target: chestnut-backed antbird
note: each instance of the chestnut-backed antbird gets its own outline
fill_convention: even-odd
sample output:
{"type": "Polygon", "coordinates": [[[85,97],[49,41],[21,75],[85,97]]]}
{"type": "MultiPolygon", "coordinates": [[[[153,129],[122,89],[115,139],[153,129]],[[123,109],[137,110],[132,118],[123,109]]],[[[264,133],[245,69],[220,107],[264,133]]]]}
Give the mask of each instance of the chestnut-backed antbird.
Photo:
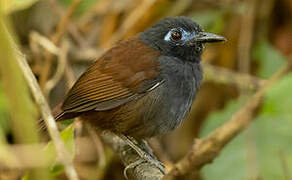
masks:
{"type": "Polygon", "coordinates": [[[78,117],[92,126],[102,130],[108,130],[120,136],[128,136],[138,139],[160,135],[167,133],[177,127],[184,119],[189,112],[199,87],[202,77],[202,69],[200,65],[201,57],[205,43],[224,41],[224,37],[210,33],[203,32],[199,25],[188,18],[184,17],[176,17],[162,19],[151,27],[134,37],[120,42],[107,51],[84,72],[69,91],[65,99],[54,111],[55,118],[57,121],[78,117]]]}

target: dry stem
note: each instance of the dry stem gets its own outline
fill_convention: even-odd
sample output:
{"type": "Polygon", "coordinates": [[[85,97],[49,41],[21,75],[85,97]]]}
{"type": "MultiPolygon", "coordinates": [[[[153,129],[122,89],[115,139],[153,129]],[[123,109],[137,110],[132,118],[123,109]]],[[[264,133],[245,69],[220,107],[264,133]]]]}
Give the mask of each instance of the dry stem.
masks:
{"type": "MultiPolygon", "coordinates": [[[[69,155],[65,148],[63,141],[62,141],[55,121],[51,113],[51,111],[43,95],[42,94],[37,82],[25,58],[22,54],[16,47],[16,45],[14,45],[15,48],[15,52],[17,56],[17,60],[26,80],[34,98],[40,109],[43,119],[44,119],[51,138],[56,149],[56,150],[58,157],[64,165],[66,174],[70,180],[77,180],[79,179],[77,175],[76,170],[74,169],[72,160],[69,155]]],[[[12,43],[15,44],[12,42],[12,38],[10,38],[12,43]]]]}

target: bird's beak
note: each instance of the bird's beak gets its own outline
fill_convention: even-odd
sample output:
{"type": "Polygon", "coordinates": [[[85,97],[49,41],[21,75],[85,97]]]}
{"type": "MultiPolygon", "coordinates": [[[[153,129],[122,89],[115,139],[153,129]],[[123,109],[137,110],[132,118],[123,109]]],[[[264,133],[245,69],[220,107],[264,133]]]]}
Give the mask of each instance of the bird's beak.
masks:
{"type": "Polygon", "coordinates": [[[210,43],[217,42],[225,41],[228,40],[224,37],[216,34],[205,32],[200,32],[200,33],[195,35],[192,39],[192,42],[210,43]]]}

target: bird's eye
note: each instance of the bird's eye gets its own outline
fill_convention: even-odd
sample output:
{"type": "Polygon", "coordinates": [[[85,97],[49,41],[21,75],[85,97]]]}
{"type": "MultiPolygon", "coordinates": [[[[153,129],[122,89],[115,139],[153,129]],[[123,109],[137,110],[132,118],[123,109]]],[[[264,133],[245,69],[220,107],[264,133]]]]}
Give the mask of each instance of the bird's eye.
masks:
{"type": "Polygon", "coordinates": [[[171,36],[172,40],[177,41],[181,39],[182,38],[182,34],[181,31],[177,30],[173,30],[171,33],[171,36]]]}

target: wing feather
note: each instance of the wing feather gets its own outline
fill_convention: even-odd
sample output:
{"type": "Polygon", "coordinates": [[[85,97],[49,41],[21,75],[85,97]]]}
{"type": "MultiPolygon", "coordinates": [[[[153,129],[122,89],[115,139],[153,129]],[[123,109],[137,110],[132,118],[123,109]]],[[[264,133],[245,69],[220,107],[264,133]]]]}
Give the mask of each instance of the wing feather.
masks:
{"type": "Polygon", "coordinates": [[[103,56],[92,64],[81,76],[70,90],[62,106],[63,111],[68,112],[82,112],[92,110],[104,110],[114,108],[142,95],[157,86],[157,84],[162,82],[159,75],[160,71],[159,64],[157,60],[160,55],[159,52],[145,45],[137,38],[133,38],[129,40],[122,42],[115,47],[106,52],[103,56]],[[133,51],[133,46],[136,47],[133,51]]]}

